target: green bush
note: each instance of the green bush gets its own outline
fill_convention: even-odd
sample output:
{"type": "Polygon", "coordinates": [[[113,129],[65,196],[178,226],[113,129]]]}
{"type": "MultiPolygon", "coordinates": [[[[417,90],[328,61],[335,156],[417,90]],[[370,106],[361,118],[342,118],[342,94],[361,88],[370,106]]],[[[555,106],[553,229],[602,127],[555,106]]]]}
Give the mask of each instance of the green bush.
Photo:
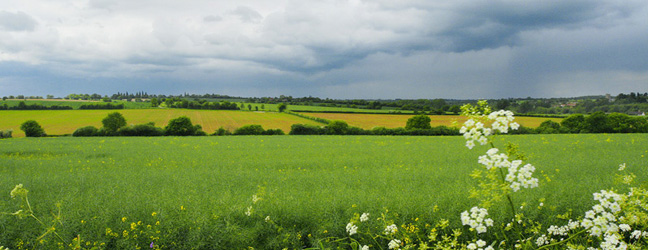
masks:
{"type": "Polygon", "coordinates": [[[285,135],[284,131],[280,129],[268,129],[263,132],[263,135],[285,135]]]}
{"type": "Polygon", "coordinates": [[[20,129],[24,132],[27,137],[41,137],[46,136],[44,130],[36,121],[32,120],[29,120],[20,125],[20,129]]]}
{"type": "Polygon", "coordinates": [[[0,139],[7,138],[12,138],[12,134],[13,130],[9,129],[10,130],[4,130],[0,131],[0,139]]]}
{"type": "Polygon", "coordinates": [[[72,135],[76,137],[83,137],[94,136],[98,136],[99,132],[98,134],[99,129],[93,126],[85,126],[87,127],[83,127],[76,129],[72,135]]]}
{"type": "Polygon", "coordinates": [[[264,132],[264,130],[261,125],[246,125],[236,129],[233,134],[236,135],[262,135],[264,132]]]}
{"type": "Polygon", "coordinates": [[[223,127],[220,127],[219,129],[215,131],[212,135],[216,136],[220,136],[231,135],[232,133],[228,130],[223,127]]]}
{"type": "Polygon", "coordinates": [[[201,129],[202,129],[200,125],[193,125],[188,117],[182,116],[177,118],[170,120],[168,124],[165,128],[165,135],[172,136],[185,136],[204,135],[201,129]]]}
{"type": "Polygon", "coordinates": [[[313,125],[303,124],[293,124],[291,127],[291,131],[288,133],[291,135],[320,135],[325,133],[325,129],[321,127],[313,125]]]}
{"type": "Polygon", "coordinates": [[[121,136],[162,136],[164,135],[164,131],[162,128],[156,127],[155,128],[154,123],[150,122],[152,123],[141,124],[130,126],[123,127],[119,129],[117,134],[121,136]]]}
{"type": "Polygon", "coordinates": [[[108,116],[102,120],[103,127],[104,127],[106,131],[109,135],[112,134],[117,133],[118,130],[123,127],[126,126],[126,120],[121,114],[117,112],[113,112],[113,113],[108,114],[108,116]]]}
{"type": "Polygon", "coordinates": [[[409,130],[414,129],[431,129],[431,119],[429,116],[425,115],[417,115],[408,119],[406,124],[405,129],[409,130]]]}
{"type": "Polygon", "coordinates": [[[347,129],[348,131],[349,126],[345,121],[335,120],[336,121],[331,121],[325,128],[326,134],[331,135],[343,135],[347,134],[347,129]]]}

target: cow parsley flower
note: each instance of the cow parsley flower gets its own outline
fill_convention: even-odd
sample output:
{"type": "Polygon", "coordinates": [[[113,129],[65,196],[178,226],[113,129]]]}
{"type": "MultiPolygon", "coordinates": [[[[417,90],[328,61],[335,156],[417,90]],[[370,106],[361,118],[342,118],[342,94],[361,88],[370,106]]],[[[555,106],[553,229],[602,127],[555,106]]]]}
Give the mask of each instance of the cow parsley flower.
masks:
{"type": "Polygon", "coordinates": [[[387,226],[384,231],[384,234],[389,235],[396,233],[397,229],[398,230],[396,225],[394,224],[387,226]]]}
{"type": "Polygon", "coordinates": [[[369,213],[363,213],[360,217],[360,221],[363,222],[367,221],[368,219],[369,221],[369,213]]]}
{"type": "Polygon", "coordinates": [[[352,223],[354,222],[351,222],[346,225],[346,230],[349,234],[350,236],[357,233],[358,226],[357,228],[357,226],[352,223]]]}
{"type": "Polygon", "coordinates": [[[397,239],[392,239],[394,240],[391,240],[388,244],[389,249],[399,249],[400,247],[401,241],[397,239]]]}
{"type": "Polygon", "coordinates": [[[363,245],[365,246],[362,246],[361,250],[369,250],[370,249],[368,245],[363,245]]]}
{"type": "Polygon", "coordinates": [[[487,231],[487,227],[493,226],[493,219],[487,218],[488,212],[486,208],[472,207],[469,214],[468,210],[461,213],[461,217],[462,225],[468,225],[473,229],[477,231],[477,233],[484,233],[487,231]]]}

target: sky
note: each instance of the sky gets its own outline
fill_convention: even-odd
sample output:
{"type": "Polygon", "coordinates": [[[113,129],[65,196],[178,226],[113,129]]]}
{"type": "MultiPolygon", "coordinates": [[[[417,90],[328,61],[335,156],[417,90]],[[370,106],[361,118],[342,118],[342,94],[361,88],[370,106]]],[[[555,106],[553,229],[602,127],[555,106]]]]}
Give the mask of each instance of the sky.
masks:
{"type": "Polygon", "coordinates": [[[616,0],[455,0],[451,1],[411,0],[243,0],[233,1],[211,0],[174,1],[168,0],[22,0],[17,1],[0,1],[0,96],[19,95],[63,96],[73,93],[96,93],[108,95],[118,92],[146,92],[150,94],[215,93],[235,96],[258,97],[286,95],[342,99],[463,99],[537,97],[568,97],[636,92],[648,92],[648,0],[616,0]]]}

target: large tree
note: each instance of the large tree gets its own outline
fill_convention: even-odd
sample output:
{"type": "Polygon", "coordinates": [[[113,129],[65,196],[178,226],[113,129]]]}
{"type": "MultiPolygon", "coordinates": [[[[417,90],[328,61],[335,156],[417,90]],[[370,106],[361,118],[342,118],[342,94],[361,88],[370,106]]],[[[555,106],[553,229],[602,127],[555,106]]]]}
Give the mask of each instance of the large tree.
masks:
{"type": "Polygon", "coordinates": [[[116,133],[119,128],[126,126],[126,119],[118,112],[115,112],[108,114],[108,116],[102,120],[102,123],[105,130],[109,133],[116,133]]]}
{"type": "Polygon", "coordinates": [[[429,116],[425,115],[417,115],[408,119],[405,128],[409,130],[414,129],[431,129],[431,120],[429,116]]]}
{"type": "Polygon", "coordinates": [[[46,135],[43,128],[35,121],[33,120],[28,120],[21,124],[20,129],[24,131],[24,132],[27,137],[41,137],[46,135]]]}

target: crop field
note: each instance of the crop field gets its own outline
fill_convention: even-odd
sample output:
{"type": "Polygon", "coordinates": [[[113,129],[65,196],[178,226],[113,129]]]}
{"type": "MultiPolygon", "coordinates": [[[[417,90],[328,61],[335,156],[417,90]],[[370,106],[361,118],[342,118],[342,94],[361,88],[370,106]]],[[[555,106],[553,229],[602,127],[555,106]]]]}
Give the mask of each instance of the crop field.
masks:
{"type": "MultiPolygon", "coordinates": [[[[18,200],[9,198],[9,192],[17,183],[29,190],[28,196],[35,215],[48,223],[59,210],[61,223],[55,224],[59,239],[50,233],[36,247],[46,249],[71,243],[74,237],[80,236],[85,247],[116,248],[217,249],[273,249],[309,247],[328,237],[344,237],[346,225],[354,213],[369,212],[373,221],[383,213],[397,224],[413,223],[423,228],[445,217],[453,226],[461,227],[459,213],[476,205],[479,201],[467,197],[470,189],[478,184],[468,175],[478,167],[477,158],[488,149],[483,146],[467,150],[463,137],[319,136],[242,136],[238,137],[158,137],[142,138],[108,137],[74,138],[21,138],[0,140],[0,192],[7,192],[0,198],[0,212],[10,213],[20,209],[18,200]]],[[[495,144],[502,146],[508,141],[517,143],[536,169],[541,187],[515,193],[513,198],[517,204],[523,204],[526,216],[561,225],[566,221],[553,216],[571,211],[575,219],[594,204],[591,193],[614,187],[623,192],[623,186],[615,182],[619,164],[624,163],[644,184],[648,175],[648,134],[528,135],[495,137],[495,144]]],[[[0,242],[11,249],[29,248],[46,229],[32,219],[0,216],[0,242]]],[[[488,210],[496,223],[500,224],[508,211],[499,203],[488,210]]],[[[125,113],[130,122],[134,115],[125,113]]]]}
{"type": "MultiPolygon", "coordinates": [[[[412,115],[379,114],[353,114],[331,113],[304,113],[304,115],[332,120],[341,120],[346,121],[349,125],[359,127],[365,129],[371,129],[375,127],[384,127],[388,128],[405,127],[407,121],[412,115]]],[[[438,126],[442,125],[447,126],[459,126],[466,121],[466,117],[462,116],[436,115],[430,115],[432,126],[438,126]]],[[[516,117],[516,122],[523,126],[534,128],[538,127],[543,121],[550,120],[557,122],[562,121],[562,118],[551,118],[529,117],[516,117]]]]}
{"type": "MultiPolygon", "coordinates": [[[[6,104],[10,107],[17,106],[20,102],[24,101],[26,105],[38,104],[49,107],[54,105],[63,106],[69,106],[74,109],[78,109],[81,105],[92,104],[107,104],[106,102],[100,101],[73,100],[47,99],[34,99],[20,100],[12,99],[10,100],[0,101],[0,105],[6,104]]],[[[148,102],[130,102],[113,100],[110,104],[114,104],[115,105],[120,104],[124,104],[126,109],[135,109],[150,108],[151,104],[148,102]]]]}
{"type": "Polygon", "coordinates": [[[80,127],[89,126],[102,127],[101,121],[111,112],[120,112],[126,119],[128,124],[138,124],[154,122],[156,126],[164,127],[172,119],[182,116],[188,116],[194,124],[200,124],[205,132],[212,133],[221,126],[232,131],[240,126],[252,124],[262,125],[264,129],[281,129],[288,134],[291,125],[296,123],[313,124],[320,124],[310,120],[291,115],[271,112],[251,112],[175,109],[126,109],[122,110],[54,110],[0,111],[0,130],[13,129],[13,137],[23,137],[24,133],[20,129],[20,125],[27,120],[35,120],[44,128],[46,133],[54,135],[70,134],[80,127]]]}

